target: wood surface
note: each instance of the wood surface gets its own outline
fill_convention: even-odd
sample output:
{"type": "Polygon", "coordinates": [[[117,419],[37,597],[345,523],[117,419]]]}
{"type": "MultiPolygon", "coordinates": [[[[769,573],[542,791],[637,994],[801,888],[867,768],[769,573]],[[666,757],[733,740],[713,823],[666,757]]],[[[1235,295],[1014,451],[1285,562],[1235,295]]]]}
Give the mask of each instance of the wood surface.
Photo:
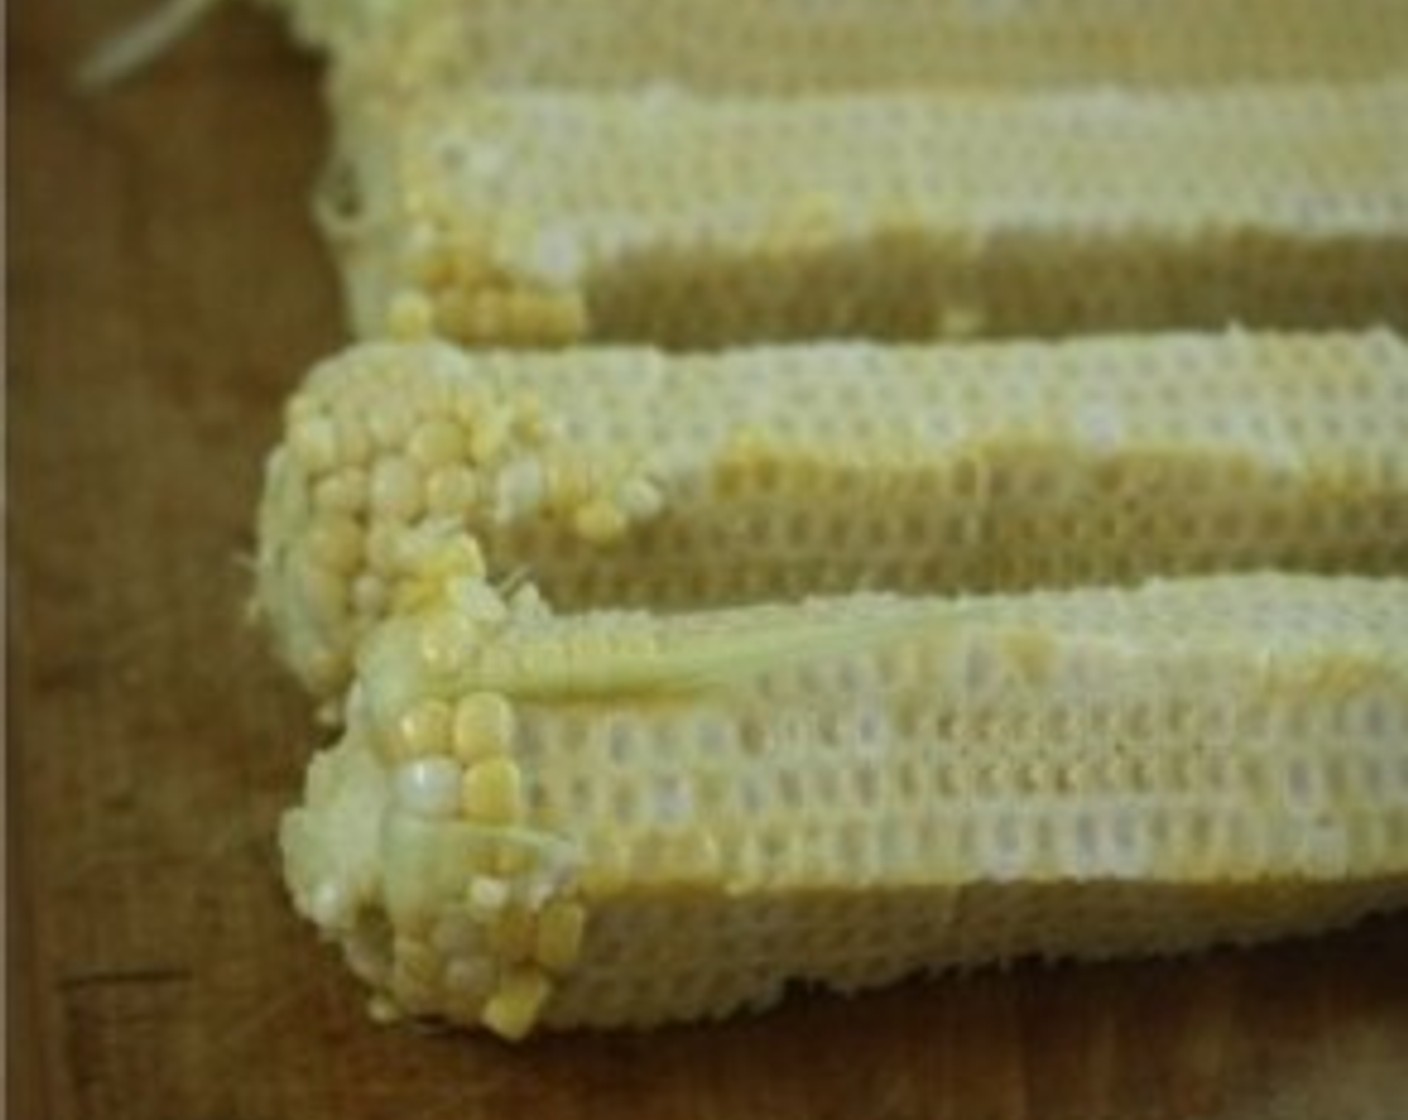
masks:
{"type": "Polygon", "coordinates": [[[84,49],[154,0],[22,0],[10,13],[10,73],[9,942],[10,1115],[205,1120],[663,1117],[1125,1120],[1166,1117],[1387,1119],[1408,1116],[1408,918],[1382,919],[1340,936],[1188,961],[1012,970],[911,985],[852,1000],[802,994],[766,1017],[642,1036],[562,1036],[513,1049],[486,1038],[374,1027],[365,1017],[361,990],[285,904],[272,836],[318,734],[305,703],[242,620],[261,461],[276,432],[281,401],[310,361],[337,346],[341,335],[332,274],[309,223],[306,200],[325,137],[316,64],[293,51],[267,15],[232,4],[147,75],[100,99],[75,95],[67,76],[84,49]]]}

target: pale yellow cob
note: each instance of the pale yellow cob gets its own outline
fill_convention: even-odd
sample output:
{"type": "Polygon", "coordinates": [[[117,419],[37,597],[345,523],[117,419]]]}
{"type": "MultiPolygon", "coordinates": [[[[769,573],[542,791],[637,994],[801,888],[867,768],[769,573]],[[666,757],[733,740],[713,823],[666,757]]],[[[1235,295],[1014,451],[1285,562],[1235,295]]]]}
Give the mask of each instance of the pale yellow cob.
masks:
{"type": "Polygon", "coordinates": [[[558,354],[464,353],[443,345],[359,347],[319,367],[288,406],[285,439],[270,459],[260,518],[258,597],[285,658],[316,691],[328,695],[346,683],[356,638],[457,554],[480,551],[493,581],[530,576],[563,608],[634,605],[668,609],[867,589],[940,592],[1012,589],[1261,566],[1408,573],[1408,346],[1393,334],[1179,336],[915,347],[824,345],[693,355],[593,348],[558,354]]]}
{"type": "Polygon", "coordinates": [[[763,92],[902,86],[906,87],[1131,83],[1169,85],[1314,78],[1355,79],[1402,68],[1408,61],[1408,8],[1396,0],[766,0],[272,0],[291,14],[296,29],[308,42],[336,52],[341,66],[362,76],[375,67],[385,80],[409,84],[469,77],[496,86],[628,88],[661,81],[697,89],[763,92]]]}
{"type": "Polygon", "coordinates": [[[679,349],[832,335],[914,339],[961,335],[1057,335],[1086,330],[1224,326],[1309,327],[1408,323],[1408,80],[1386,83],[1164,94],[1092,90],[1049,94],[816,96],[792,99],[700,98],[667,92],[618,94],[488,93],[463,86],[406,97],[348,97],[338,103],[338,153],[321,212],[341,265],[352,325],[361,336],[434,332],[468,343],[551,344],[581,339],[645,342],[679,349]]]}
{"type": "Polygon", "coordinates": [[[391,621],[368,641],[342,742],[313,761],[305,806],[286,817],[281,838],[295,901],[377,992],[380,1013],[440,1016],[518,1038],[537,1026],[647,1026],[768,1006],[791,979],[853,990],[917,972],[1014,958],[1160,953],[1316,930],[1408,902],[1408,581],[1263,575],[960,601],[862,597],[673,617],[621,612],[556,618],[537,606],[484,617],[485,585],[449,578],[438,601],[391,621]]]}

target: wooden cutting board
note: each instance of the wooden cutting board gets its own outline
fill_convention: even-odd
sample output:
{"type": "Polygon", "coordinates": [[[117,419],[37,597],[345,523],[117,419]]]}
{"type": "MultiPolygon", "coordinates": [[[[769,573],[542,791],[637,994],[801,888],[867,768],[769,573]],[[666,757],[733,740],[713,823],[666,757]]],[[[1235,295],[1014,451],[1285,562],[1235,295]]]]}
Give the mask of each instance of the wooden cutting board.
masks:
{"type": "Polygon", "coordinates": [[[289,49],[274,21],[242,7],[224,11],[148,75],[101,99],[76,96],[66,78],[81,51],[153,0],[26,0],[11,21],[12,548],[10,555],[10,1115],[189,1120],[355,1120],[365,1118],[830,1117],[1086,1120],[1181,1117],[1385,1118],[1408,1116],[1408,916],[1315,941],[1182,962],[1017,970],[916,984],[850,1001],[805,994],[765,1017],[643,1036],[561,1036],[516,1049],[479,1037],[379,1028],[365,1020],[360,990],[284,902],[273,839],[278,813],[296,797],[303,765],[319,734],[304,703],[243,622],[253,505],[282,400],[309,362],[340,343],[333,275],[309,224],[306,200],[325,136],[315,66],[289,49]]]}

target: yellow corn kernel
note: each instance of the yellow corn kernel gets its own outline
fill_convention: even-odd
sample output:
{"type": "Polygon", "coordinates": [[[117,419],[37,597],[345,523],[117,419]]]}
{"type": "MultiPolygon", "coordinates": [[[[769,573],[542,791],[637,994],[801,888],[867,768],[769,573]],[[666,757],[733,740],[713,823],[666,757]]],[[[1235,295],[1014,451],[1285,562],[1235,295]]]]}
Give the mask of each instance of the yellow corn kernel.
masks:
{"type": "Polygon", "coordinates": [[[526,966],[508,972],[482,1011],[482,1018],[485,1025],[508,1040],[520,1040],[532,1029],[550,992],[550,982],[539,970],[526,966]]]}
{"type": "Polygon", "coordinates": [[[514,731],[514,717],[512,707],[502,694],[484,692],[469,695],[458,702],[455,709],[453,729],[453,743],[456,756],[466,763],[474,763],[486,757],[505,754],[512,743],[514,731]]]}
{"type": "Polygon", "coordinates": [[[624,535],[628,524],[626,516],[618,506],[610,501],[596,500],[585,505],[578,511],[574,520],[575,528],[583,540],[591,544],[606,544],[617,540],[624,535]]]}
{"type": "Polygon", "coordinates": [[[411,709],[400,716],[395,726],[391,741],[393,755],[398,758],[413,759],[441,753],[447,748],[450,742],[450,713],[446,704],[431,699],[411,709]]]}
{"type": "Polygon", "coordinates": [[[399,458],[384,458],[377,462],[371,473],[369,494],[371,509],[374,515],[399,520],[409,519],[418,512],[421,502],[420,477],[415,467],[406,460],[399,458]]]}
{"type": "Polygon", "coordinates": [[[467,818],[486,824],[506,824],[515,822],[523,816],[525,804],[521,773],[517,765],[509,758],[495,757],[476,762],[465,769],[462,790],[463,812],[467,818]]]}
{"type": "Polygon", "coordinates": [[[482,875],[474,878],[470,885],[468,904],[471,914],[483,920],[496,920],[507,908],[511,894],[510,884],[506,880],[486,875],[482,875]]]}

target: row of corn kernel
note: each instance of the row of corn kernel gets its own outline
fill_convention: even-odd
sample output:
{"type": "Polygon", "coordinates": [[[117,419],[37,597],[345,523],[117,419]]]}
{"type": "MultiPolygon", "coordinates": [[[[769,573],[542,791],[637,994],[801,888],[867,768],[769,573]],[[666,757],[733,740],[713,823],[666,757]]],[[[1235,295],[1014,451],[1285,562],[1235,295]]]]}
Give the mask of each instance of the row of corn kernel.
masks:
{"type": "Polygon", "coordinates": [[[449,1005],[458,1019],[480,1022],[511,1039],[527,1034],[551,991],[553,975],[575,964],[584,932],[586,912],[567,887],[554,881],[532,847],[517,840],[529,823],[522,771],[512,754],[516,715],[502,693],[475,692],[450,705],[433,699],[419,701],[393,723],[386,746],[396,766],[393,781],[393,810],[432,820],[457,821],[485,829],[489,838],[467,877],[468,886],[458,904],[431,918],[426,929],[397,936],[388,986],[397,1005],[408,1010],[449,1005]],[[437,986],[443,987],[445,999],[434,997],[437,986]]]}

